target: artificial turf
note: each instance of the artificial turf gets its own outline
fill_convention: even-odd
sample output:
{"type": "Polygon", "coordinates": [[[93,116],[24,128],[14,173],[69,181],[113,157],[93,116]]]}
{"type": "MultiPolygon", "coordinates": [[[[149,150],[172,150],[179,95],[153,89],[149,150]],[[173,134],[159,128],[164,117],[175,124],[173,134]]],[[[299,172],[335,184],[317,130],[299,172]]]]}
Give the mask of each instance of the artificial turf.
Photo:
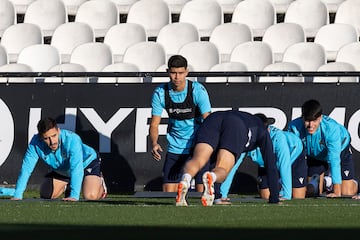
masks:
{"type": "Polygon", "coordinates": [[[189,207],[175,207],[174,198],[138,198],[131,195],[120,195],[110,194],[106,200],[94,201],[64,202],[60,200],[43,200],[37,197],[36,193],[26,193],[23,201],[11,201],[6,198],[0,198],[0,239],[14,238],[20,239],[142,239],[220,239],[224,237],[233,236],[239,239],[307,239],[322,238],[331,239],[341,237],[358,237],[360,232],[360,201],[348,198],[328,199],[323,197],[286,201],[279,204],[270,204],[254,196],[229,195],[232,199],[232,205],[215,205],[211,207],[203,207],[198,198],[193,197],[188,199],[189,207]]]}

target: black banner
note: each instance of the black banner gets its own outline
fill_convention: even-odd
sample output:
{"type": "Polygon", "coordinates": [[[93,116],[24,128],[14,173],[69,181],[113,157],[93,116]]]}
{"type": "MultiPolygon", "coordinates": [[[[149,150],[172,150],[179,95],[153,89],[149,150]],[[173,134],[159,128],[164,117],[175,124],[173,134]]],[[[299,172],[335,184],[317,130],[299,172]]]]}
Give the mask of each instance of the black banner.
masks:
{"type": "MultiPolygon", "coordinates": [[[[141,84],[55,84],[51,83],[19,84],[0,84],[0,112],[1,116],[0,137],[0,183],[6,182],[10,184],[15,184],[21,165],[22,159],[28,143],[32,135],[36,133],[36,125],[41,117],[48,116],[56,118],[60,127],[75,131],[81,136],[84,142],[99,151],[103,160],[103,171],[110,192],[126,193],[136,191],[161,190],[161,173],[163,161],[157,162],[151,158],[148,131],[151,114],[151,96],[154,89],[158,84],[145,83],[141,84]]],[[[212,105],[214,111],[221,109],[238,109],[254,113],[261,112],[276,119],[275,126],[284,129],[289,121],[299,116],[302,103],[310,98],[314,98],[320,101],[324,109],[324,114],[329,115],[348,128],[352,138],[352,145],[357,176],[360,174],[359,154],[360,150],[359,124],[360,120],[360,104],[357,97],[360,90],[360,85],[353,83],[338,84],[288,83],[204,83],[209,93],[212,105]]],[[[238,171],[239,188],[245,190],[252,185],[256,170],[255,166],[250,162],[245,161],[238,171]]],[[[40,161],[28,184],[39,185],[46,169],[40,161]]],[[[160,130],[160,142],[166,150],[166,124],[162,124],[160,130]]]]}

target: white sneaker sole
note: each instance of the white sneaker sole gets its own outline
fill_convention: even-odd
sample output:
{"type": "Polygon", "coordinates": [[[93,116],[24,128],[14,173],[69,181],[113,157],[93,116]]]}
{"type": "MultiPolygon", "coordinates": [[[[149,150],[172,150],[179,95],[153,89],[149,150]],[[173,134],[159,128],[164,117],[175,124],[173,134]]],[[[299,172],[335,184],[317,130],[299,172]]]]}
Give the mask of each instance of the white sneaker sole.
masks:
{"type": "Polygon", "coordinates": [[[215,196],[214,193],[214,184],[212,176],[210,172],[205,172],[202,178],[203,178],[204,190],[201,200],[203,206],[212,206],[214,201],[215,196]]]}
{"type": "Polygon", "coordinates": [[[176,200],[176,206],[188,206],[186,199],[186,197],[188,190],[187,183],[185,181],[181,181],[178,185],[178,190],[176,200]]]}

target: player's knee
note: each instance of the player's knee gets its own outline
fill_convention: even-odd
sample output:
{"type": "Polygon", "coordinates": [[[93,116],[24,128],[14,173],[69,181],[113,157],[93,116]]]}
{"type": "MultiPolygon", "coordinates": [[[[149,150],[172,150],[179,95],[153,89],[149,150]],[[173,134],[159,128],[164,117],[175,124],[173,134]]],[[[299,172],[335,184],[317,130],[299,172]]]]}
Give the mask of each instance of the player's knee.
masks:
{"type": "Polygon", "coordinates": [[[89,192],[84,192],[84,194],[83,194],[85,199],[88,200],[98,200],[99,198],[98,193],[96,192],[91,191],[89,192]]]}

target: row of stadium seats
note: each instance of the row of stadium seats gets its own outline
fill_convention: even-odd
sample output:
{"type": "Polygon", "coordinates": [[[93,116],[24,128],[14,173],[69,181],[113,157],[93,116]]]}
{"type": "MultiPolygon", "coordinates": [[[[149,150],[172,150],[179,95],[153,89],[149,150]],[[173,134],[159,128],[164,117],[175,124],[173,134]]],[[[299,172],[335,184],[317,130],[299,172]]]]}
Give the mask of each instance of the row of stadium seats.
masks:
{"type": "MultiPolygon", "coordinates": [[[[355,9],[360,9],[360,2],[356,0],[348,0],[344,1],[334,0],[297,0],[293,1],[285,0],[246,0],[239,1],[210,0],[172,0],[172,4],[182,5],[179,15],[179,22],[186,22],[196,25],[201,37],[209,37],[213,29],[224,22],[224,8],[220,5],[231,1],[235,9],[231,12],[231,22],[247,24],[251,28],[254,37],[262,37],[267,28],[277,23],[277,12],[275,3],[287,5],[283,22],[297,23],[303,27],[307,38],[314,37],[318,29],[322,26],[330,23],[330,12],[325,2],[338,4],[334,22],[351,24],[360,32],[360,13],[355,9]]],[[[133,1],[124,1],[130,3],[126,22],[141,24],[145,29],[148,37],[157,37],[158,33],[162,27],[172,22],[170,5],[170,0],[145,0],[133,1]]],[[[95,30],[95,37],[103,37],[108,29],[112,26],[120,23],[119,8],[120,0],[92,0],[88,1],[71,1],[79,3],[75,16],[74,21],[88,24],[95,30]]],[[[52,35],[56,27],[68,21],[69,1],[59,0],[38,0],[32,1],[26,0],[29,4],[26,9],[23,22],[37,24],[41,29],[44,37],[52,35]]],[[[11,0],[0,0],[1,19],[0,23],[0,37],[6,28],[16,23],[16,7],[12,6],[11,0]]]]}
{"type": "MultiPolygon", "coordinates": [[[[286,49],[291,45],[302,42],[307,42],[305,30],[299,24],[283,22],[273,25],[266,29],[261,41],[253,41],[253,33],[249,26],[245,24],[235,23],[224,23],[215,27],[211,33],[208,41],[202,41],[212,43],[216,46],[217,51],[220,55],[220,62],[226,62],[230,60],[230,56],[236,45],[247,42],[260,42],[268,44],[272,52],[274,62],[283,61],[283,55],[286,49]]],[[[61,63],[65,63],[69,62],[71,54],[75,47],[85,43],[96,42],[96,36],[91,26],[87,24],[79,22],[68,22],[60,25],[55,29],[49,45],[55,47],[59,53],[61,63]]],[[[13,63],[17,61],[17,57],[21,50],[26,47],[37,44],[44,44],[44,39],[41,30],[37,25],[28,23],[19,23],[8,27],[5,31],[0,41],[0,45],[7,52],[6,63],[13,63]]],[[[321,26],[314,38],[314,42],[319,44],[324,48],[326,62],[335,61],[336,55],[339,49],[346,44],[359,42],[359,35],[356,29],[352,25],[339,23],[334,23],[321,26]]],[[[123,23],[112,26],[105,34],[102,43],[106,44],[110,47],[113,57],[113,62],[119,62],[123,61],[123,56],[128,47],[136,43],[148,41],[146,31],[143,26],[135,23],[123,23]]],[[[155,42],[161,45],[166,55],[166,59],[171,55],[177,54],[180,48],[187,43],[201,41],[201,36],[197,28],[193,25],[189,23],[176,22],[166,25],[160,29],[155,42]]]]}
{"type": "MultiPolygon", "coordinates": [[[[221,62],[218,49],[214,43],[207,41],[194,41],[186,44],[179,49],[178,53],[184,56],[188,59],[190,70],[196,72],[219,71],[252,71],[318,71],[319,69],[330,71],[360,71],[360,42],[349,43],[340,48],[337,54],[334,62],[326,62],[326,50],[319,44],[314,42],[301,42],[295,43],[286,48],[283,54],[282,62],[274,62],[273,52],[269,44],[259,41],[250,41],[241,43],[235,46],[231,53],[228,62],[221,62]],[[299,66],[294,69],[294,65],[299,66]]],[[[166,68],[166,54],[164,49],[161,44],[151,41],[136,43],[128,47],[124,54],[122,62],[115,63],[111,49],[106,43],[94,42],[84,43],[74,48],[70,55],[70,59],[68,63],[62,63],[60,55],[56,47],[48,44],[37,44],[26,47],[21,50],[15,63],[8,63],[6,50],[0,47],[0,65],[10,67],[11,64],[23,64],[29,66],[32,72],[72,71],[69,69],[62,69],[57,67],[53,69],[55,65],[77,64],[83,66],[83,68],[76,70],[82,72],[102,72],[108,65],[119,64],[106,69],[115,72],[127,71],[144,72],[165,72],[166,68]],[[134,65],[137,68],[124,69],[126,68],[116,68],[128,64],[134,65]]],[[[4,72],[3,68],[0,72],[4,72]]]]}
{"type": "MultiPolygon", "coordinates": [[[[154,83],[167,82],[169,77],[143,77],[145,78],[131,76],[115,77],[87,77],[81,76],[75,77],[48,77],[44,78],[38,77],[19,77],[13,76],[11,77],[0,77],[0,83],[35,83],[39,82],[50,83],[112,83],[116,84],[127,83],[135,83],[150,82],[154,83]]],[[[343,83],[348,82],[359,83],[359,76],[317,76],[306,79],[304,76],[261,76],[254,81],[262,83],[287,82],[295,82],[302,83],[306,82],[323,83],[343,83]]],[[[236,76],[210,77],[201,78],[189,77],[190,80],[201,81],[208,83],[249,83],[253,81],[250,76],[236,76]]],[[[321,65],[316,72],[339,72],[344,71],[351,72],[355,71],[355,67],[351,64],[344,62],[332,62],[321,65]]],[[[301,68],[298,64],[289,62],[279,62],[265,66],[264,71],[269,72],[276,71],[301,72],[301,68]]],[[[108,65],[103,68],[101,72],[138,72],[139,68],[135,65],[131,63],[127,63],[122,62],[108,65]]],[[[239,62],[228,62],[214,65],[209,72],[234,71],[247,71],[246,66],[239,62]]],[[[85,72],[85,67],[80,64],[74,63],[66,63],[52,66],[48,72],[85,72]]],[[[32,72],[32,69],[29,65],[21,63],[14,63],[0,66],[0,72],[32,72]]],[[[162,65],[157,72],[164,72],[162,65]]]]}
{"type": "MultiPolygon", "coordinates": [[[[127,14],[131,6],[139,0],[109,0],[116,5],[119,12],[123,14],[127,14]]],[[[76,15],[77,11],[81,4],[90,0],[61,0],[64,2],[67,11],[69,15],[76,15]]],[[[237,5],[239,3],[244,0],[216,0],[222,8],[224,13],[232,13],[237,5]]],[[[164,0],[168,5],[172,13],[180,13],[184,5],[191,0],[164,0]]],[[[269,0],[273,5],[278,13],[285,13],[288,8],[290,4],[297,0],[269,0]]],[[[9,0],[14,6],[16,11],[21,14],[25,14],[26,10],[31,3],[36,0],[9,0]]],[[[330,13],[336,12],[340,4],[346,0],[320,0],[325,3],[330,13]]]]}

